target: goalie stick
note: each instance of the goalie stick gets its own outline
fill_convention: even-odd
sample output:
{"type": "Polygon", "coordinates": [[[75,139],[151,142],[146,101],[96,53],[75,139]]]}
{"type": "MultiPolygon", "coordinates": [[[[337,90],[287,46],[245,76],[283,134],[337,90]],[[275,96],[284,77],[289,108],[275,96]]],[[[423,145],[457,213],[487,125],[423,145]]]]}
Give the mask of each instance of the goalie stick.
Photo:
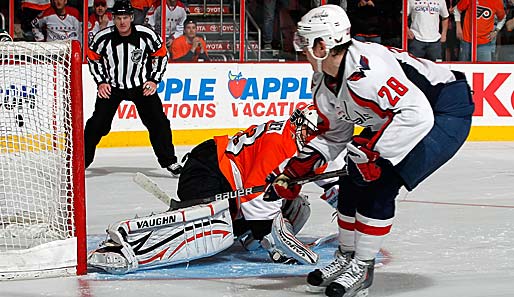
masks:
{"type": "MultiPolygon", "coordinates": [[[[203,198],[181,201],[178,198],[172,197],[165,192],[154,182],[148,177],[142,173],[138,172],[133,178],[134,182],[140,186],[143,189],[152,194],[161,201],[170,207],[169,211],[177,209],[224,199],[230,199],[255,193],[263,192],[266,188],[266,185],[255,186],[250,188],[246,188],[233,191],[226,192],[203,198]]],[[[346,167],[342,168],[343,169],[322,173],[317,175],[293,179],[289,182],[292,186],[293,184],[302,185],[311,182],[336,177],[343,176],[348,174],[346,167]]]]}
{"type": "Polygon", "coordinates": [[[181,202],[176,198],[170,196],[163,190],[152,180],[147,176],[141,172],[137,172],[135,176],[133,177],[133,181],[143,189],[153,195],[168,206],[170,206],[175,203],[181,202]]]}
{"type": "Polygon", "coordinates": [[[326,243],[331,242],[337,239],[338,234],[337,233],[333,233],[322,237],[320,237],[310,242],[305,244],[307,247],[312,248],[317,247],[326,243]]]}

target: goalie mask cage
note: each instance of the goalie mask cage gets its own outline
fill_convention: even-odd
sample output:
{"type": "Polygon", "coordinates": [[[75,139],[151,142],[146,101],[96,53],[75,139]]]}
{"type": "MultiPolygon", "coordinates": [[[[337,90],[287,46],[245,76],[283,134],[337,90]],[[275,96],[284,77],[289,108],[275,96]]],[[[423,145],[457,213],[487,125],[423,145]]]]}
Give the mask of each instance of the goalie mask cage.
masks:
{"type": "Polygon", "coordinates": [[[0,279],[31,278],[86,274],[85,200],[83,147],[82,66],[80,45],[76,40],[42,43],[20,42],[0,42],[0,279]]]}

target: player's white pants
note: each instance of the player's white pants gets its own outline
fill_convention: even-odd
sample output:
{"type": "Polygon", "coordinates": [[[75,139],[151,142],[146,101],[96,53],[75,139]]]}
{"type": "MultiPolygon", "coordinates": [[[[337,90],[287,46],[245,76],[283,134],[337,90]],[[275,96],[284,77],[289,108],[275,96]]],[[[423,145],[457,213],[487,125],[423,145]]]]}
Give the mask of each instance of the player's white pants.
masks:
{"type": "MultiPolygon", "coordinates": [[[[107,264],[94,263],[94,257],[89,257],[91,265],[105,270],[112,273],[125,273],[141,269],[146,269],[177,264],[213,255],[226,249],[232,245],[234,240],[230,213],[228,207],[228,200],[220,200],[207,204],[197,205],[183,209],[122,221],[110,226],[107,231],[111,240],[122,246],[121,252],[127,260],[127,267],[113,271],[102,266],[107,264]]],[[[91,253],[99,252],[103,249],[99,249],[91,253]]]]}

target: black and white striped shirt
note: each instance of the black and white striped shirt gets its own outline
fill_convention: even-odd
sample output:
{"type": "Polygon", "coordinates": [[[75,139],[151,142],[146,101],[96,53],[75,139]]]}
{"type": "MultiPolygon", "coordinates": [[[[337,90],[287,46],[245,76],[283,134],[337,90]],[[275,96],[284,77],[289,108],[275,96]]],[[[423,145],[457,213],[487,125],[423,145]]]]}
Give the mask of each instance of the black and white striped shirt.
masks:
{"type": "Polygon", "coordinates": [[[88,54],[89,67],[92,74],[97,85],[103,83],[108,83],[113,87],[121,89],[128,89],[140,86],[147,81],[160,82],[165,71],[167,63],[167,51],[159,35],[149,28],[141,25],[132,25],[132,31],[130,35],[124,37],[120,36],[115,26],[108,27],[98,32],[94,37],[89,47],[88,54]]]}

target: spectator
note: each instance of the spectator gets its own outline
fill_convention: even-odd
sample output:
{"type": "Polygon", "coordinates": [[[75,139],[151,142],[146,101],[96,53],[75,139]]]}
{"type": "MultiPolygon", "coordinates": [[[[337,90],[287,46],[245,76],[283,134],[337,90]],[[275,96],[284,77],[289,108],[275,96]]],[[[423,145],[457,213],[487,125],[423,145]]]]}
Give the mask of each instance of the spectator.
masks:
{"type": "Polygon", "coordinates": [[[503,61],[514,61],[514,0],[508,0],[506,4],[507,11],[506,22],[504,28],[500,33],[498,47],[498,60],[503,61]]]}
{"type": "MultiPolygon", "coordinates": [[[[165,33],[166,47],[169,48],[173,40],[183,35],[184,27],[184,23],[187,17],[187,8],[181,1],[177,0],[166,0],[166,35],[165,33]]],[[[149,11],[147,15],[147,20],[150,27],[156,31],[156,33],[161,34],[162,15],[161,2],[160,0],[156,0],[149,11]]]]}
{"type": "Polygon", "coordinates": [[[351,23],[353,24],[351,29],[353,38],[360,41],[367,42],[381,43],[381,31],[383,30],[383,26],[381,18],[381,12],[380,7],[383,5],[382,0],[351,0],[348,5],[348,13],[351,23]]]}
{"type": "Polygon", "coordinates": [[[76,8],[67,6],[67,0],[51,0],[51,7],[45,10],[32,21],[33,30],[33,34],[36,41],[43,41],[66,40],[70,39],[77,40],[82,43],[82,25],[80,13],[76,8]]]}
{"type": "Polygon", "coordinates": [[[409,42],[408,48],[409,52],[418,57],[428,59],[434,61],[442,61],[442,50],[441,43],[445,43],[448,26],[448,19],[449,15],[445,0],[428,1],[420,0],[408,0],[408,14],[411,20],[411,24],[407,31],[409,42]],[[442,30],[439,34],[440,20],[440,16],[442,19],[441,24],[442,30]]]}
{"type": "Polygon", "coordinates": [[[157,93],[157,85],[161,80],[167,65],[167,54],[166,49],[159,35],[145,26],[133,24],[133,9],[128,1],[116,1],[113,8],[114,25],[103,30],[94,36],[87,53],[90,71],[98,87],[95,109],[92,116],[87,120],[84,131],[85,157],[85,169],[93,162],[96,148],[102,137],[108,134],[111,128],[111,123],[120,103],[124,100],[129,100],[133,102],[143,123],[149,132],[150,141],[161,167],[167,169],[174,176],[178,176],[183,168],[178,162],[172,142],[172,132],[170,128],[170,122],[163,110],[161,101],[157,93]]]}
{"type": "Polygon", "coordinates": [[[264,8],[263,15],[263,29],[262,27],[263,35],[263,40],[264,44],[263,49],[268,50],[272,50],[273,32],[274,34],[275,17],[278,12],[278,8],[288,7],[289,3],[289,0],[264,0],[263,3],[264,8]],[[279,3],[276,2],[279,1],[279,3]]]}
{"type": "Polygon", "coordinates": [[[446,36],[446,42],[441,43],[443,55],[443,61],[458,61],[459,55],[460,42],[456,35],[456,26],[454,14],[453,12],[455,7],[458,0],[446,0],[446,4],[448,8],[449,13],[448,28],[446,36]]]}
{"type": "MultiPolygon", "coordinates": [[[[88,0],[88,15],[90,15],[94,14],[94,0],[88,0]]],[[[115,0],[106,0],[107,8],[107,9],[109,12],[112,8],[114,4],[115,0]]]]}
{"type": "MultiPolygon", "coordinates": [[[[111,10],[114,4],[115,0],[106,0],[107,7],[109,11],[111,10]]],[[[90,8],[94,8],[94,0],[88,0],[88,7],[90,8]]]]}
{"type": "Polygon", "coordinates": [[[195,20],[187,19],[184,23],[184,34],[176,39],[172,42],[170,50],[172,57],[171,56],[172,61],[190,61],[195,62],[202,58],[205,61],[209,61],[210,59],[207,52],[206,43],[202,37],[196,35],[197,26],[195,20]]]}
{"type": "MultiPolygon", "coordinates": [[[[492,61],[492,54],[495,40],[499,31],[501,30],[506,20],[506,15],[502,0],[478,0],[476,21],[477,29],[477,61],[492,61]],[[495,19],[495,15],[499,21],[496,26],[494,25],[495,19]]],[[[461,0],[454,11],[455,18],[457,29],[457,38],[461,40],[460,47],[460,53],[459,60],[464,61],[471,61],[471,25],[472,19],[471,14],[468,10],[470,7],[470,0],[461,0]],[[464,17],[464,26],[461,25],[461,13],[465,11],[467,12],[464,17]]]]}
{"type": "MultiPolygon", "coordinates": [[[[137,25],[139,24],[140,25],[145,23],[146,16],[149,9],[152,5],[153,0],[131,0],[131,3],[134,10],[134,17],[133,24],[137,25]]],[[[119,1],[124,1],[122,0],[116,0],[119,1]]]]}
{"type": "Polygon", "coordinates": [[[112,13],[107,11],[107,4],[106,0],[94,0],[94,13],[89,16],[88,25],[88,43],[92,40],[94,35],[99,31],[109,26],[113,26],[113,18],[112,13]]]}
{"type": "Polygon", "coordinates": [[[507,10],[508,16],[505,18],[507,19],[506,24],[506,29],[509,33],[510,32],[514,31],[514,0],[508,0],[507,3],[508,12],[507,10]]]}
{"type": "MultiPolygon", "coordinates": [[[[512,3],[509,12],[509,17],[507,22],[506,20],[506,29],[509,33],[510,32],[514,31],[514,3],[510,2],[512,3]]],[[[513,0],[509,0],[509,1],[513,1],[514,2],[513,0]]]]}
{"type": "Polygon", "coordinates": [[[20,17],[21,21],[21,28],[23,32],[23,36],[25,40],[29,41],[33,41],[34,37],[32,31],[32,21],[43,11],[51,7],[50,0],[21,0],[21,13],[20,17]]]}

